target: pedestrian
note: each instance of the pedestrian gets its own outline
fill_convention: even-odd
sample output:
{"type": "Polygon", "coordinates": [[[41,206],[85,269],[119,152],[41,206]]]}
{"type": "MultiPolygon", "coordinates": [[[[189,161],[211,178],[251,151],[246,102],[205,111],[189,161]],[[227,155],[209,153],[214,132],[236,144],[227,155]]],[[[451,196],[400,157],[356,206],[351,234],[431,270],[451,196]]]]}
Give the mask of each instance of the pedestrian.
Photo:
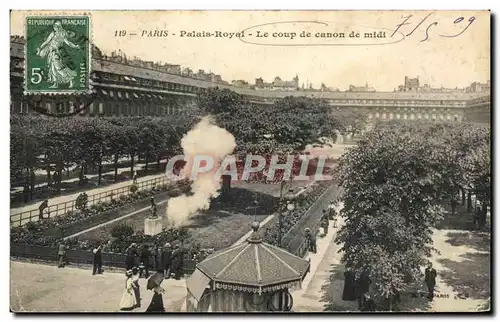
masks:
{"type": "Polygon", "coordinates": [[[165,279],[169,279],[172,271],[172,255],[173,251],[170,243],[166,243],[163,250],[162,255],[162,265],[164,273],[165,279]]]}
{"type": "Polygon", "coordinates": [[[139,269],[135,267],[135,268],[132,269],[132,275],[133,289],[136,300],[136,307],[140,307],[141,305],[140,285],[139,283],[140,273],[139,269]]]}
{"type": "Polygon", "coordinates": [[[133,184],[137,184],[137,172],[138,171],[134,170],[133,177],[133,184]]]}
{"type": "Polygon", "coordinates": [[[131,270],[135,265],[135,259],[137,251],[136,249],[136,245],[137,244],[133,243],[127,248],[126,253],[126,268],[127,270],[131,270]]]}
{"type": "Polygon", "coordinates": [[[58,256],[59,260],[58,267],[61,268],[65,266],[66,262],[66,246],[64,243],[64,241],[62,241],[59,245],[58,252],[58,256]]]}
{"type": "Polygon", "coordinates": [[[86,192],[83,192],[82,197],[82,210],[86,210],[87,208],[88,200],[88,196],[86,192]]]}
{"type": "Polygon", "coordinates": [[[355,274],[351,271],[347,269],[344,273],[344,286],[342,294],[342,300],[345,301],[352,301],[356,300],[355,278],[355,274]]]}
{"type": "Polygon", "coordinates": [[[333,201],[331,202],[330,203],[328,207],[328,211],[329,219],[332,220],[335,216],[335,210],[334,203],[333,201]]]}
{"type": "Polygon", "coordinates": [[[305,229],[306,239],[308,243],[308,250],[313,253],[316,253],[317,249],[316,244],[316,238],[309,228],[307,228],[305,229]]]}
{"type": "Polygon", "coordinates": [[[163,288],[159,286],[158,286],[153,289],[154,293],[151,302],[146,311],[147,312],[165,312],[165,308],[163,302],[163,298],[162,296],[164,292],[165,292],[163,288]]]}
{"type": "Polygon", "coordinates": [[[436,278],[437,274],[436,270],[432,267],[432,263],[429,263],[429,264],[425,271],[425,282],[427,286],[428,290],[428,297],[430,301],[433,301],[434,295],[434,291],[436,283],[436,278]]]}
{"type": "Polygon", "coordinates": [[[376,311],[376,306],[374,301],[368,293],[364,293],[366,294],[363,294],[363,305],[361,309],[361,311],[366,312],[371,312],[376,311]]]}
{"type": "Polygon", "coordinates": [[[329,222],[327,217],[324,217],[321,224],[324,231],[324,232],[325,237],[328,233],[329,227],[329,222]]]}
{"type": "Polygon", "coordinates": [[[143,266],[145,271],[145,278],[147,278],[149,277],[149,273],[150,259],[151,253],[147,245],[143,245],[142,247],[140,256],[141,266],[143,266]]]}
{"type": "Polygon", "coordinates": [[[182,271],[182,251],[178,245],[177,244],[172,252],[172,262],[171,267],[174,274],[174,278],[178,280],[180,279],[182,271]]]}
{"type": "Polygon", "coordinates": [[[131,310],[135,308],[137,304],[136,299],[133,288],[132,273],[133,275],[132,270],[127,270],[126,274],[125,289],[120,302],[120,309],[123,310],[131,310]]]}
{"type": "Polygon", "coordinates": [[[40,204],[39,209],[39,220],[43,220],[45,217],[45,211],[47,207],[48,209],[48,200],[45,200],[40,204]]]}
{"type": "Polygon", "coordinates": [[[333,219],[333,228],[337,228],[337,217],[336,215],[333,219]]]}
{"type": "Polygon", "coordinates": [[[102,273],[102,245],[100,245],[94,249],[93,252],[94,256],[93,257],[93,275],[102,273]]]}
{"type": "Polygon", "coordinates": [[[322,220],[327,220],[328,222],[329,218],[327,209],[323,209],[322,214],[322,220]]]}
{"type": "Polygon", "coordinates": [[[162,255],[163,251],[161,247],[155,245],[154,260],[155,258],[155,268],[156,272],[161,272],[163,275],[164,271],[162,259],[162,255]]]}
{"type": "Polygon", "coordinates": [[[480,213],[479,215],[480,209],[481,208],[477,207],[476,208],[473,214],[473,229],[475,230],[479,228],[479,221],[480,213]]]}
{"type": "Polygon", "coordinates": [[[365,295],[369,292],[371,281],[367,273],[363,272],[355,281],[354,285],[355,289],[356,297],[358,301],[358,307],[361,311],[364,306],[365,295]]]}

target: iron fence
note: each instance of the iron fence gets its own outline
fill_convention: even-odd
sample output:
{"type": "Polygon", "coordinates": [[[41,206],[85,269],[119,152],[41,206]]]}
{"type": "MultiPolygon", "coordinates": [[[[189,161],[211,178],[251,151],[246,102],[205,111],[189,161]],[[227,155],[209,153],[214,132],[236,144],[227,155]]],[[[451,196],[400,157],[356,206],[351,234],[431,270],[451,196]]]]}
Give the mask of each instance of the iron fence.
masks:
{"type": "Polygon", "coordinates": [[[336,192],[337,197],[340,193],[340,189],[335,183],[323,191],[315,203],[309,208],[308,213],[303,216],[288,232],[283,239],[284,248],[290,252],[298,256],[303,257],[307,246],[307,240],[305,237],[305,228],[309,228],[314,236],[318,233],[321,221],[323,215],[322,210],[323,203],[320,200],[325,196],[332,196],[336,192]]]}
{"type": "MultiPolygon", "coordinates": [[[[95,204],[108,201],[115,197],[131,195],[130,187],[135,184],[131,184],[126,186],[108,191],[101,192],[88,196],[88,200],[87,207],[90,207],[95,204]]],[[[39,208],[11,215],[10,220],[11,227],[23,226],[29,222],[38,221],[39,219],[39,208]]],[[[74,211],[76,206],[76,198],[73,200],[52,205],[49,205],[44,212],[48,210],[49,217],[53,217],[63,215],[70,211],[74,211]]],[[[141,191],[146,190],[155,186],[159,186],[168,184],[167,178],[164,176],[161,177],[143,181],[136,183],[137,191],[141,191]]]]}

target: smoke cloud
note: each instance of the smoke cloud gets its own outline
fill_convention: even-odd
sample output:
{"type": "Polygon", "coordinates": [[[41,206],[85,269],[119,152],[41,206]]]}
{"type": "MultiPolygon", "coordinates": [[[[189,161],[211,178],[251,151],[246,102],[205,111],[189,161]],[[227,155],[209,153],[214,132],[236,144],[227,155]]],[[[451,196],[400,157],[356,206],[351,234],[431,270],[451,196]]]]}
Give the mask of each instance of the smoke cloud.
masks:
{"type": "Polygon", "coordinates": [[[196,126],[185,135],[181,141],[186,163],[181,172],[181,176],[185,178],[193,178],[192,173],[197,172],[191,185],[191,189],[192,195],[183,195],[170,199],[166,210],[166,214],[169,221],[174,225],[179,225],[185,222],[199,211],[209,209],[211,198],[216,198],[219,194],[220,184],[219,179],[213,175],[226,155],[232,153],[236,146],[235,139],[232,134],[225,130],[216,126],[211,118],[207,116],[202,119],[196,126]],[[205,160],[211,159],[215,163],[208,172],[201,170],[207,165],[205,160]]]}

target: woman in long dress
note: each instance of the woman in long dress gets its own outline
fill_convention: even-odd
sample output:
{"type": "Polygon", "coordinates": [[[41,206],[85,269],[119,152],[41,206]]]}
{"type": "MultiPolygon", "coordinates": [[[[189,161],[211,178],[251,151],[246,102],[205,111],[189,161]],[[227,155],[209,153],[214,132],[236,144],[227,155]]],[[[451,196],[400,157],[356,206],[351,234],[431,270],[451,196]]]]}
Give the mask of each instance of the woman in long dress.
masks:
{"type": "Polygon", "coordinates": [[[153,294],[152,300],[146,311],[147,312],[165,312],[165,310],[163,302],[163,297],[164,289],[160,286],[156,286],[153,290],[154,292],[154,296],[153,294]]]}
{"type": "Polygon", "coordinates": [[[136,299],[133,288],[132,271],[130,270],[126,272],[126,276],[127,278],[125,284],[125,289],[120,302],[120,309],[123,310],[131,310],[135,308],[137,304],[136,299]]]}
{"type": "Polygon", "coordinates": [[[165,312],[163,301],[163,295],[165,291],[160,285],[164,279],[163,272],[158,272],[149,278],[147,285],[147,290],[153,290],[154,294],[152,298],[151,302],[146,311],[147,312],[165,312]]]}
{"type": "Polygon", "coordinates": [[[73,80],[77,75],[76,71],[71,70],[63,61],[61,57],[60,49],[65,45],[75,49],[80,49],[79,45],[72,43],[69,39],[68,32],[64,30],[59,21],[54,23],[53,31],[49,35],[45,41],[37,48],[37,55],[46,59],[48,70],[48,80],[54,84],[50,88],[58,88],[59,84],[65,84],[69,83],[69,88],[73,88],[73,80]]]}

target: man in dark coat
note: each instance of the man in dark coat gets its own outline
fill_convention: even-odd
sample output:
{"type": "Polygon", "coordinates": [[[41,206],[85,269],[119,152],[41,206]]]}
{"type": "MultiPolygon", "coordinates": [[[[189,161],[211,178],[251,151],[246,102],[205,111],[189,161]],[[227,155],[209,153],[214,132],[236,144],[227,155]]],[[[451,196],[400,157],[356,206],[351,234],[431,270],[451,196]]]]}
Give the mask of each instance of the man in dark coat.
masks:
{"type": "Polygon", "coordinates": [[[323,222],[326,218],[327,221],[329,221],[329,215],[327,211],[327,209],[323,209],[322,214],[322,220],[323,222]]]}
{"type": "Polygon", "coordinates": [[[329,222],[327,218],[325,217],[324,217],[321,224],[323,229],[324,229],[324,235],[326,236],[328,234],[329,226],[329,222]]]}
{"type": "Polygon", "coordinates": [[[126,269],[127,271],[132,269],[135,265],[135,259],[137,252],[135,243],[132,243],[126,251],[126,269]]]}
{"type": "Polygon", "coordinates": [[[432,301],[434,296],[434,291],[436,283],[436,279],[437,273],[435,269],[433,268],[431,262],[426,269],[425,272],[425,282],[428,288],[428,292],[429,292],[428,296],[430,301],[432,301]]]}
{"type": "Polygon", "coordinates": [[[356,291],[355,286],[356,288],[355,278],[355,274],[352,272],[348,270],[347,269],[344,273],[344,287],[342,295],[342,300],[345,301],[352,301],[356,300],[356,291]]]}
{"type": "Polygon", "coordinates": [[[100,244],[98,247],[93,250],[94,255],[93,256],[93,275],[97,274],[101,274],[102,270],[102,247],[100,244]]]}
{"type": "Polygon", "coordinates": [[[317,249],[316,244],[316,237],[314,233],[308,228],[306,228],[305,231],[306,238],[308,242],[308,250],[312,252],[312,253],[316,253],[317,249]]]}
{"type": "Polygon", "coordinates": [[[155,251],[154,255],[155,261],[155,268],[156,272],[161,272],[162,274],[164,273],[164,269],[162,259],[162,255],[163,251],[162,248],[156,245],[155,246],[155,251]]]}
{"type": "Polygon", "coordinates": [[[369,292],[371,281],[366,273],[362,273],[360,277],[359,278],[355,280],[355,289],[356,297],[358,301],[358,308],[361,310],[364,306],[365,295],[369,292]]]}
{"type": "Polygon", "coordinates": [[[180,279],[182,275],[183,256],[183,252],[182,249],[178,246],[176,246],[172,253],[172,271],[173,271],[175,275],[175,279],[180,279]]]}
{"type": "Polygon", "coordinates": [[[172,249],[170,244],[166,243],[162,253],[162,266],[163,270],[165,273],[165,279],[171,278],[170,277],[170,275],[172,271],[172,249]]]}
{"type": "Polygon", "coordinates": [[[48,206],[48,200],[44,200],[39,207],[39,220],[43,220],[44,218],[44,212],[45,210],[48,206]]]}
{"type": "Polygon", "coordinates": [[[367,312],[371,312],[376,311],[376,305],[374,301],[368,293],[364,293],[366,294],[363,294],[363,301],[362,299],[363,305],[360,311],[367,312]]]}
{"type": "Polygon", "coordinates": [[[147,245],[143,245],[141,250],[140,259],[141,262],[144,268],[145,274],[145,278],[147,278],[149,277],[149,273],[150,259],[151,253],[147,245]]]}

